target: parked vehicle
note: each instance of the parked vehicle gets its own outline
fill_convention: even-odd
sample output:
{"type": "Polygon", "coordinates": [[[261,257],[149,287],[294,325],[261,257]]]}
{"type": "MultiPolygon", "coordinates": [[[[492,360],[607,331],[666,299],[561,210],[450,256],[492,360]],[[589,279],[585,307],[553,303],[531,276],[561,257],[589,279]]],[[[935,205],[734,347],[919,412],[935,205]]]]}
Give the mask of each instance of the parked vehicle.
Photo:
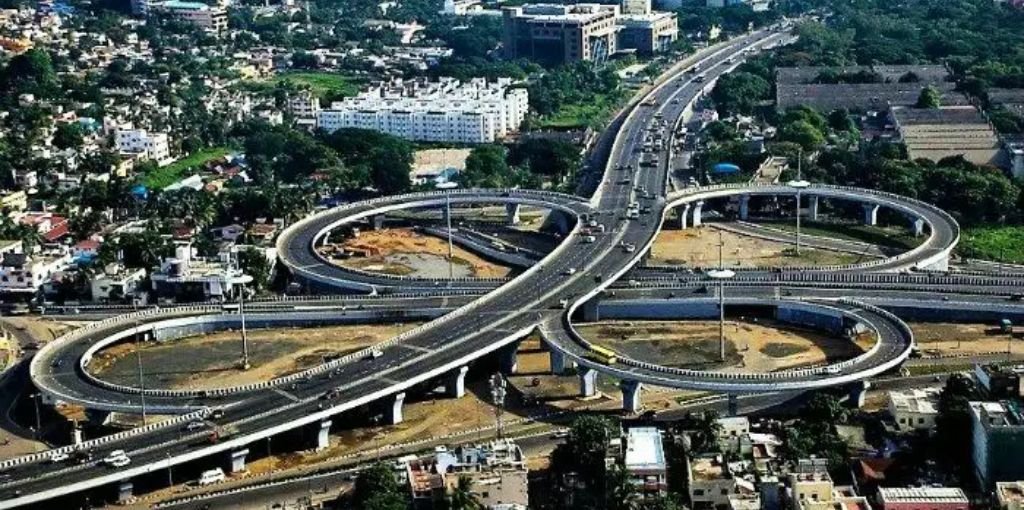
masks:
{"type": "Polygon", "coordinates": [[[198,481],[199,486],[204,486],[224,481],[226,478],[225,474],[221,468],[216,468],[202,472],[202,473],[198,481]]]}

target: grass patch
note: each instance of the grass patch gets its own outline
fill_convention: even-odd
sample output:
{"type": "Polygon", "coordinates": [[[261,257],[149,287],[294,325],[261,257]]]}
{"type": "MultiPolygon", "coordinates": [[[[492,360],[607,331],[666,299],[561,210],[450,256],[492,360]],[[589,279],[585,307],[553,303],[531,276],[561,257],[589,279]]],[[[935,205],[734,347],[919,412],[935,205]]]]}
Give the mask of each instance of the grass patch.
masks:
{"type": "Polygon", "coordinates": [[[769,342],[760,349],[760,352],[770,357],[777,358],[783,358],[802,353],[807,351],[808,347],[778,342],[769,342]]]}
{"type": "Polygon", "coordinates": [[[186,157],[148,173],[142,177],[141,183],[151,189],[162,189],[180,180],[190,170],[212,160],[222,157],[231,151],[226,147],[212,147],[195,152],[186,157]]]}
{"type": "Polygon", "coordinates": [[[288,82],[301,88],[307,88],[316,96],[324,100],[333,100],[343,97],[357,96],[364,79],[341,73],[314,71],[288,71],[276,75],[268,80],[244,82],[244,86],[251,90],[261,90],[266,91],[275,87],[281,83],[288,82]]]}
{"type": "Polygon", "coordinates": [[[565,104],[556,112],[541,118],[540,123],[542,128],[564,129],[578,127],[588,127],[600,128],[608,123],[618,109],[625,104],[628,95],[623,93],[616,94],[597,94],[585,102],[565,104]]]}
{"type": "MultiPolygon", "coordinates": [[[[801,225],[801,233],[809,235],[856,241],[902,250],[912,249],[921,243],[926,237],[917,238],[900,229],[854,224],[835,223],[804,220],[801,225]]],[[[795,221],[773,221],[768,223],[774,228],[795,232],[795,221]]]]}
{"type": "Polygon", "coordinates": [[[1024,263],[1024,227],[1018,226],[1005,226],[1001,227],[985,227],[964,229],[958,251],[962,256],[979,259],[1019,264],[1024,263]]]}

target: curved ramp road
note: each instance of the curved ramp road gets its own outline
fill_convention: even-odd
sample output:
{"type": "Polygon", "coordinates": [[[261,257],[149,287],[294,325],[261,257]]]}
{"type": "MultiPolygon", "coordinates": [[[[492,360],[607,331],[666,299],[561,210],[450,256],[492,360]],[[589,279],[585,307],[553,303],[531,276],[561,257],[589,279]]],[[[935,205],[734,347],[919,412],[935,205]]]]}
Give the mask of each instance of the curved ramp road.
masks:
{"type": "MultiPolygon", "coordinates": [[[[876,331],[880,340],[869,354],[829,368],[790,372],[780,376],[680,372],[629,359],[614,367],[591,362],[583,353],[588,344],[573,331],[568,314],[602,292],[642,259],[670,208],[721,194],[769,192],[787,194],[783,189],[700,188],[669,196],[666,186],[671,149],[654,154],[641,150],[645,140],[654,131],[664,131],[690,115],[695,101],[746,54],[782,40],[788,35],[760,30],[701,53],[698,63],[703,81],[681,66],[663,80],[629,113],[616,136],[602,184],[590,200],[557,193],[516,190],[465,190],[386,197],[344,206],[305,219],[284,231],[277,243],[281,260],[295,275],[319,288],[362,292],[471,293],[491,290],[501,282],[473,280],[438,281],[392,278],[331,266],[314,251],[333,229],[400,210],[460,204],[501,203],[550,208],[568,219],[566,239],[542,260],[503,285],[426,324],[381,344],[380,355],[355,354],[287,378],[215,394],[175,393],[147,396],[147,403],[171,411],[199,410],[171,422],[88,444],[98,458],[114,448],[128,451],[132,459],[130,466],[114,469],[92,462],[84,465],[48,464],[41,454],[0,463],[8,478],[0,483],[1,510],[124,480],[195,459],[242,450],[250,444],[299,427],[320,427],[334,416],[365,404],[393,401],[398,410],[404,391],[420,384],[448,380],[469,363],[493,353],[512,353],[517,342],[539,326],[554,346],[585,367],[632,382],[739,392],[812,388],[858,380],[894,366],[906,357],[913,340],[904,324],[887,312],[862,303],[835,301],[800,304],[855,320],[876,331]],[[214,443],[207,440],[209,429],[193,433],[181,428],[186,420],[213,420],[206,406],[222,404],[224,414],[214,421],[232,432],[214,443]],[[605,233],[581,235],[584,222],[604,225],[605,233]],[[630,216],[625,212],[636,207],[650,212],[630,216]]],[[[137,409],[141,402],[138,388],[116,387],[86,376],[83,368],[97,348],[137,329],[196,326],[225,319],[212,308],[188,307],[118,317],[69,335],[46,346],[31,365],[32,375],[44,394],[55,400],[83,401],[100,409],[137,409]]],[[[955,236],[942,233],[943,213],[913,201],[863,190],[817,187],[813,191],[832,198],[878,203],[923,218],[931,227],[933,243],[898,262],[900,268],[927,262],[955,244],[955,236]]],[[[443,311],[426,300],[415,306],[381,298],[381,314],[389,307],[436,313],[443,311]]]]}

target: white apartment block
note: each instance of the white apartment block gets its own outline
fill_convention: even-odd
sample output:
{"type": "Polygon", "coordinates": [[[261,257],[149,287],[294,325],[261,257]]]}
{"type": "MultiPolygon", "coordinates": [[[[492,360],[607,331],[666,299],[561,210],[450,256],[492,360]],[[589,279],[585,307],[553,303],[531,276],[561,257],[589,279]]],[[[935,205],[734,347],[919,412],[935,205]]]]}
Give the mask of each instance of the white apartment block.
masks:
{"type": "Polygon", "coordinates": [[[5,253],[0,264],[0,293],[33,293],[37,291],[56,273],[63,270],[70,264],[71,260],[67,253],[56,255],[37,255],[31,256],[21,253],[5,253]]]}
{"type": "Polygon", "coordinates": [[[205,30],[213,32],[223,32],[227,27],[227,10],[221,5],[209,5],[203,2],[195,1],[169,0],[131,0],[133,13],[142,16],[148,16],[152,14],[165,14],[193,24],[205,30]]]}
{"type": "Polygon", "coordinates": [[[167,133],[150,133],[143,129],[118,129],[115,135],[115,141],[117,149],[120,153],[138,155],[146,159],[150,159],[162,164],[170,159],[169,140],[167,133]]]}
{"type": "Polygon", "coordinates": [[[287,104],[288,109],[292,116],[298,119],[312,119],[316,117],[321,108],[319,99],[309,92],[299,92],[289,96],[287,104]]]}
{"type": "Polygon", "coordinates": [[[320,111],[317,116],[317,126],[329,132],[344,128],[356,128],[376,130],[409,140],[466,143],[491,143],[517,130],[528,112],[528,94],[525,88],[513,88],[511,79],[502,78],[492,83],[479,77],[464,83],[449,77],[432,82],[424,81],[394,80],[369,89],[354,97],[332,103],[330,108],[320,111]]]}

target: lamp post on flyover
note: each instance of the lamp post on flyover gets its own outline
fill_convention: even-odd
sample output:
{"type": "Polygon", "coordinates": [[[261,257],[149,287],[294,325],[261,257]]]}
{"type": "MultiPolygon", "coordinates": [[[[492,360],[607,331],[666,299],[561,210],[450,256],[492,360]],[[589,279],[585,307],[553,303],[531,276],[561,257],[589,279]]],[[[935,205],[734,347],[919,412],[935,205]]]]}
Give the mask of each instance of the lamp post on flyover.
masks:
{"type": "Polygon", "coordinates": [[[802,179],[802,147],[798,151],[798,175],[796,180],[790,181],[786,184],[791,187],[796,188],[797,192],[796,199],[796,255],[799,256],[801,251],[801,192],[811,184],[807,181],[802,179]]]}
{"type": "Polygon", "coordinates": [[[447,228],[448,252],[449,281],[453,280],[453,244],[452,235],[451,212],[450,193],[446,193],[446,211],[445,215],[447,228]]]}
{"type": "Polygon", "coordinates": [[[244,288],[244,283],[241,288],[239,305],[242,345],[243,352],[242,353],[242,361],[241,365],[243,370],[248,370],[250,366],[249,352],[247,334],[244,306],[245,287],[244,288]]]}
{"type": "Polygon", "coordinates": [[[147,426],[147,415],[145,399],[145,390],[143,364],[141,352],[142,348],[142,334],[139,330],[139,323],[136,319],[136,332],[135,330],[137,346],[136,344],[137,363],[139,380],[142,420],[142,425],[147,426]]]}
{"type": "Polygon", "coordinates": [[[719,281],[719,288],[718,292],[719,298],[719,361],[724,362],[726,358],[725,337],[724,304],[724,281],[735,276],[735,272],[724,268],[724,243],[722,239],[722,232],[719,230],[719,269],[707,272],[708,276],[719,281]]]}

